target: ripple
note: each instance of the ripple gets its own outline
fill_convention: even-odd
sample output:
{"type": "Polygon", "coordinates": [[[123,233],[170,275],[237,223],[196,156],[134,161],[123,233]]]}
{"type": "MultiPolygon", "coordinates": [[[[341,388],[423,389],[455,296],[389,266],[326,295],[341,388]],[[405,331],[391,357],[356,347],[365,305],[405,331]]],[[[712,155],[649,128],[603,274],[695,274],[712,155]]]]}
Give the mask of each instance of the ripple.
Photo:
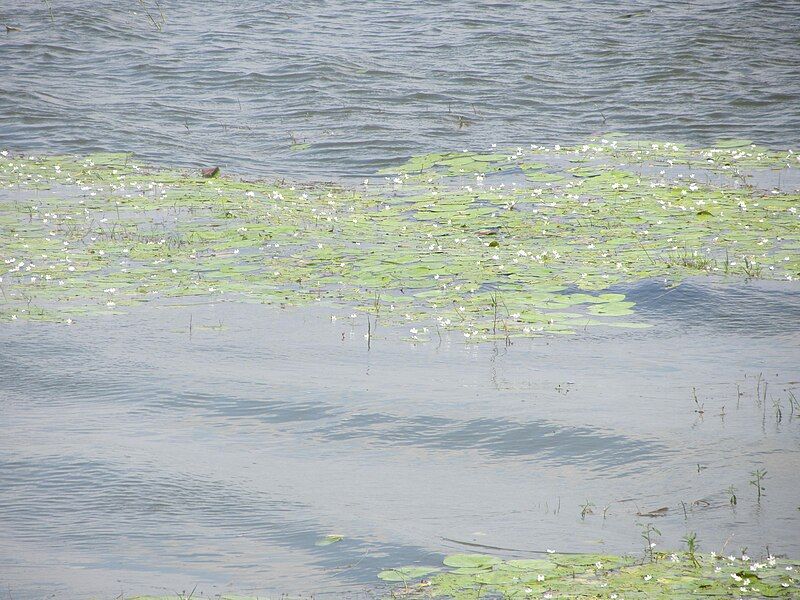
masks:
{"type": "Polygon", "coordinates": [[[0,145],[31,151],[131,150],[150,160],[179,165],[215,163],[247,174],[320,177],[361,175],[395,157],[457,147],[484,148],[491,144],[580,140],[602,128],[706,144],[722,137],[747,137],[772,146],[795,146],[800,125],[800,94],[796,61],[788,50],[800,44],[797,3],[744,4],[730,0],[692,5],[650,1],[632,8],[603,1],[575,8],[563,3],[543,2],[505,3],[420,1],[400,12],[394,2],[373,2],[367,14],[351,1],[339,0],[324,3],[194,2],[164,4],[164,31],[157,31],[143,10],[127,10],[111,0],[79,1],[54,8],[52,18],[39,3],[14,2],[13,23],[22,29],[4,36],[0,111],[0,145]],[[290,132],[312,144],[303,153],[289,153],[290,132]],[[476,123],[461,128],[449,113],[474,115],[476,123]]]}

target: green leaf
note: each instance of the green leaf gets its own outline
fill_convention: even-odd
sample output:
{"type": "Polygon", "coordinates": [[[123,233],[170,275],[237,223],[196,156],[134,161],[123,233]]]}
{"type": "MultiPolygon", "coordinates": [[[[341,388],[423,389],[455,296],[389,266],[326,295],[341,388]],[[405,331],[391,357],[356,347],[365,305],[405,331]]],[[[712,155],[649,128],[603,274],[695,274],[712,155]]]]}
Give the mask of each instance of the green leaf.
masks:
{"type": "Polygon", "coordinates": [[[325,546],[333,544],[342,541],[345,537],[341,535],[329,534],[318,540],[315,544],[317,546],[325,546]]]}
{"type": "Polygon", "coordinates": [[[443,561],[443,565],[454,567],[462,567],[483,568],[490,567],[503,561],[493,556],[480,554],[455,554],[446,557],[443,561]]]}

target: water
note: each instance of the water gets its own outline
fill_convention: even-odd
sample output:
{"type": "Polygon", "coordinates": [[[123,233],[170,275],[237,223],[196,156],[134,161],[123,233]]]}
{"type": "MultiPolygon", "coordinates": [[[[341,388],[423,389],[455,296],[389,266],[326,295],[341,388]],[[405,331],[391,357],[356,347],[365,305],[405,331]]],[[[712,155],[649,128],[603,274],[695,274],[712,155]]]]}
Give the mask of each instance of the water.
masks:
{"type": "Polygon", "coordinates": [[[630,290],[644,318],[662,323],[656,329],[520,341],[511,346],[465,346],[457,334],[427,345],[399,344],[397,331],[379,329],[368,352],[361,325],[331,321],[328,309],[281,309],[232,303],[168,308],[146,307],[129,316],[85,319],[72,327],[22,323],[0,328],[0,580],[16,598],[63,597],[84,598],[191,589],[207,592],[359,594],[379,569],[418,561],[436,564],[445,552],[476,550],[462,543],[501,547],[501,555],[526,556],[541,550],[625,552],[642,550],[637,513],[668,507],[667,516],[651,520],[664,533],[659,547],[678,547],[685,532],[696,531],[704,549],[764,551],[800,554],[800,521],[795,494],[800,457],[800,414],[790,412],[788,398],[800,388],[798,329],[800,302],[796,283],[735,285],[689,282],[669,292],[653,281],[630,290]],[[758,504],[749,474],[759,467],[768,470],[765,498],[758,504]],[[343,542],[320,548],[314,543],[330,532],[346,536],[343,542]],[[720,327],[729,312],[743,323],[734,328],[720,327]],[[726,489],[735,485],[739,504],[732,508],[726,489]],[[594,503],[594,514],[580,518],[580,505],[594,503]],[[705,413],[696,414],[693,387],[705,413]]]}
{"type": "Polygon", "coordinates": [[[325,178],[369,175],[379,167],[424,151],[580,140],[600,130],[626,131],[641,137],[708,143],[722,137],[747,137],[775,147],[796,147],[800,128],[800,68],[795,50],[800,44],[800,3],[723,0],[704,2],[560,2],[556,0],[497,2],[421,0],[414,3],[326,1],[161,1],[164,23],[154,0],[139,3],[108,0],[6,0],[0,8],[1,22],[21,28],[0,36],[0,147],[45,152],[132,151],[157,163],[193,166],[215,164],[249,175],[325,178]],[[303,152],[290,153],[291,138],[311,145],[303,152]]]}
{"type": "MultiPolygon", "coordinates": [[[[657,328],[471,346],[456,335],[418,346],[398,342],[399,332],[381,328],[367,351],[361,324],[330,320],[329,308],[279,309],[241,304],[144,307],[125,317],[83,319],[72,327],[19,322],[0,326],[0,598],[88,598],[188,590],[261,594],[297,593],[358,597],[383,567],[439,562],[443,553],[492,547],[503,556],[530,556],[540,550],[641,552],[639,513],[668,507],[653,523],[663,532],[658,548],[677,548],[686,532],[697,532],[703,549],[800,554],[800,514],[795,493],[800,467],[800,417],[789,401],[800,394],[800,294],[796,283],[727,284],[703,279],[668,290],[652,280],[625,290],[657,328]],[[769,471],[762,502],[749,482],[755,468],[769,471]],[[332,532],[346,539],[322,548],[314,542],[332,532]],[[580,505],[593,503],[593,513],[581,520],[580,505]],[[728,486],[735,486],[739,503],[731,507],[728,486]]],[[[607,129],[700,144],[741,136],[775,147],[797,146],[800,128],[799,3],[731,2],[433,2],[169,2],[146,2],[6,0],[0,7],[0,22],[19,28],[0,35],[0,147],[29,152],[131,151],[160,165],[216,165],[246,175],[320,179],[368,176],[387,165],[425,151],[576,141],[607,129]]],[[[766,187],[796,183],[769,179],[766,187]]]]}

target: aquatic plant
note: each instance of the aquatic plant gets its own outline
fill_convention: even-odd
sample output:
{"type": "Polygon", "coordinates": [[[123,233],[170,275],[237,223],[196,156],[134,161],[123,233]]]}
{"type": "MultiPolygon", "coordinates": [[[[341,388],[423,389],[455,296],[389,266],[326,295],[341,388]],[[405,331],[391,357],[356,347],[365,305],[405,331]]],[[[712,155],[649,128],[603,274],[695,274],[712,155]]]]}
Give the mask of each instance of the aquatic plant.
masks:
{"type": "MultiPolygon", "coordinates": [[[[644,560],[629,556],[545,553],[542,558],[505,560],[485,555],[455,555],[444,559],[444,565],[451,568],[434,574],[421,572],[414,586],[404,579],[404,589],[393,592],[393,596],[424,598],[450,598],[454,600],[476,600],[480,598],[573,598],[594,599],[653,598],[670,599],[708,597],[791,598],[800,593],[800,563],[779,559],[770,555],[763,562],[753,561],[745,555],[740,558],[697,553],[695,539],[690,535],[687,540],[689,550],[685,553],[652,553],[652,560],[644,560]]],[[[412,566],[402,572],[411,572],[412,566]]]]}
{"type": "Polygon", "coordinates": [[[650,523],[641,525],[642,531],[641,536],[645,542],[645,555],[652,561],[655,557],[655,551],[656,543],[654,539],[655,534],[660,537],[662,535],[660,530],[659,530],[650,523]]]}
{"type": "Polygon", "coordinates": [[[762,493],[766,490],[763,485],[763,481],[767,474],[767,471],[762,469],[757,469],[750,474],[753,478],[749,483],[756,488],[757,494],[757,501],[760,502],[762,497],[762,493]]]}
{"type": "Polygon", "coordinates": [[[327,546],[341,541],[345,538],[343,535],[335,534],[328,534],[316,541],[315,544],[317,546],[327,546]]]}
{"type": "Polygon", "coordinates": [[[675,283],[688,276],[708,275],[794,279],[800,274],[799,194],[755,185],[767,169],[794,170],[798,156],[791,151],[775,152],[738,140],[703,149],[610,136],[577,146],[424,155],[393,168],[378,184],[369,180],[358,186],[258,181],[146,166],[121,153],[86,156],[15,156],[4,150],[0,162],[0,320],[53,320],[69,323],[90,313],[115,313],[148,301],[175,302],[189,297],[260,302],[284,306],[323,302],[335,312],[379,314],[383,322],[408,327],[410,341],[424,342],[449,330],[460,332],[468,342],[571,333],[591,327],[646,327],[619,287],[656,276],[675,283]]]}
{"type": "Polygon", "coordinates": [[[690,532],[684,536],[683,540],[687,547],[686,555],[692,565],[698,567],[701,566],[697,557],[697,552],[699,548],[699,543],[695,532],[690,532]]]}

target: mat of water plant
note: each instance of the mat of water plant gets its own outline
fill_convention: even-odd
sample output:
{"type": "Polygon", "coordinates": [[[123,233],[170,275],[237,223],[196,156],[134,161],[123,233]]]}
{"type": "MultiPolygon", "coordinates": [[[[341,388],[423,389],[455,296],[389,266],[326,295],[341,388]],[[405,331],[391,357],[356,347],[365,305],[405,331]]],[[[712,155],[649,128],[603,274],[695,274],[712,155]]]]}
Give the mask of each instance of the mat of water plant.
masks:
{"type": "Polygon", "coordinates": [[[795,598],[800,592],[800,563],[783,560],[768,555],[762,563],[747,556],[721,556],[688,552],[669,554],[655,553],[645,558],[588,554],[548,554],[539,559],[502,560],[494,556],[477,554],[457,554],[444,558],[444,567],[402,567],[381,572],[378,577],[386,581],[402,582],[392,595],[407,597],[450,598],[454,600],[470,600],[482,598],[556,598],[611,599],[652,598],[670,599],[708,597],[745,598],[795,598]]]}
{"type": "Polygon", "coordinates": [[[149,167],[122,153],[79,156],[22,156],[3,150],[0,165],[0,320],[54,320],[69,323],[92,312],[118,312],[135,303],[192,297],[292,305],[326,301],[341,316],[365,323],[368,316],[407,326],[410,340],[425,340],[452,328],[475,340],[574,332],[591,327],[644,327],[624,293],[624,284],[655,277],[675,282],[692,275],[715,274],[738,278],[796,279],[800,274],[800,195],[797,190],[798,156],[791,150],[774,151],[745,140],[724,140],[712,148],[692,148],[675,143],[634,141],[617,134],[578,145],[441,153],[415,157],[387,172],[356,183],[290,183],[229,177],[212,169],[180,170],[149,167]]]}

